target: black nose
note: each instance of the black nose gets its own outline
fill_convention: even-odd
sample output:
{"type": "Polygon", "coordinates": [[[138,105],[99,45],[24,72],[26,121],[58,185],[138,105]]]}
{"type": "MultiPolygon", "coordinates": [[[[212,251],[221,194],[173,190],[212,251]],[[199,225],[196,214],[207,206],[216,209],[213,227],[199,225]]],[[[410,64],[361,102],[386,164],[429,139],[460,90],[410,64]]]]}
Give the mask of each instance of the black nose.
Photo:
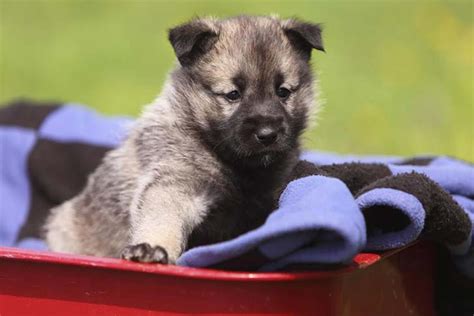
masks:
{"type": "Polygon", "coordinates": [[[255,138],[256,138],[258,142],[266,146],[273,144],[277,139],[278,135],[277,130],[274,129],[270,127],[263,127],[265,128],[260,128],[255,134],[255,138]]]}

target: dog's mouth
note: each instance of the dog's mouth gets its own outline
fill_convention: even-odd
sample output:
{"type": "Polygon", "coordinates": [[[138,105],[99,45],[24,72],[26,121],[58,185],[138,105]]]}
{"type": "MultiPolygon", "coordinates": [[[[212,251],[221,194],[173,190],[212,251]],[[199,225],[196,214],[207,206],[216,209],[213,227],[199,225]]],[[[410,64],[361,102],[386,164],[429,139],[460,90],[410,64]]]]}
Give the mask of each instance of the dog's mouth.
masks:
{"type": "Polygon", "coordinates": [[[270,143],[257,139],[254,133],[244,130],[239,130],[234,133],[228,134],[229,131],[222,131],[219,135],[221,139],[216,141],[212,146],[212,149],[222,158],[236,163],[253,167],[268,166],[279,161],[289,153],[294,147],[291,136],[286,133],[282,132],[279,133],[275,140],[270,143]]]}
{"type": "Polygon", "coordinates": [[[281,160],[285,156],[287,152],[285,151],[274,151],[266,150],[256,153],[255,153],[244,158],[246,163],[251,166],[260,167],[260,166],[267,167],[281,160]]]}
{"type": "Polygon", "coordinates": [[[267,166],[279,160],[289,152],[290,148],[282,143],[276,143],[268,146],[264,146],[259,144],[250,144],[250,145],[245,152],[240,152],[241,156],[241,159],[252,165],[260,165],[267,166]]]}

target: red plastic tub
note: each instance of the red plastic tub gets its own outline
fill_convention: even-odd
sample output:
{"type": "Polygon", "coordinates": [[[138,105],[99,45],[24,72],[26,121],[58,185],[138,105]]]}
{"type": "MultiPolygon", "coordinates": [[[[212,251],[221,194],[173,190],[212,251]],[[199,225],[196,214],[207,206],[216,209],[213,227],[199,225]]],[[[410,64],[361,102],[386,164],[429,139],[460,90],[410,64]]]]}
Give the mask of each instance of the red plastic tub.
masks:
{"type": "Polygon", "coordinates": [[[0,248],[0,316],[21,315],[221,315],[392,315],[434,315],[433,298],[434,249],[430,244],[417,244],[401,250],[388,252],[381,255],[373,254],[359,254],[351,266],[337,270],[314,272],[282,273],[243,273],[169,266],[138,264],[115,259],[72,256],[51,253],[27,251],[11,248],[0,248]]]}

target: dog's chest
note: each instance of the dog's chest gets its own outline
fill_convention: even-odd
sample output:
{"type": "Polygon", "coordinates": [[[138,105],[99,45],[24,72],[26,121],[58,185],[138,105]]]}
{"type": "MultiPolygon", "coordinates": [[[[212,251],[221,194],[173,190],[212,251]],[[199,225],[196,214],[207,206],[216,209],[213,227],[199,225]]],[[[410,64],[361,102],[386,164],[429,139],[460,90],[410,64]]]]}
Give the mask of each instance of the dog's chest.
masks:
{"type": "Polygon", "coordinates": [[[246,177],[235,177],[232,182],[219,188],[216,193],[218,196],[215,203],[209,208],[208,213],[201,224],[194,230],[189,239],[188,244],[188,248],[206,244],[214,243],[234,238],[263,224],[268,215],[277,207],[277,192],[278,185],[272,177],[265,177],[259,176],[246,177]]]}

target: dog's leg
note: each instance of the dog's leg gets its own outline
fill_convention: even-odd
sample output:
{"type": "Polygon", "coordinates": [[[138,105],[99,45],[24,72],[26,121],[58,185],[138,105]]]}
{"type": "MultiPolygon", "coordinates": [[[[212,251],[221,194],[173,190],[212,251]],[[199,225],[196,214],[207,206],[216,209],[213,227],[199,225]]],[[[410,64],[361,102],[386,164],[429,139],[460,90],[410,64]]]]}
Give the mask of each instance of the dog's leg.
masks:
{"type": "Polygon", "coordinates": [[[192,181],[187,182],[181,177],[156,177],[143,182],[139,187],[131,208],[131,244],[122,251],[122,258],[133,261],[144,262],[174,263],[185,248],[189,234],[203,219],[207,212],[210,201],[203,186],[199,187],[196,177],[192,176],[192,181]]]}

